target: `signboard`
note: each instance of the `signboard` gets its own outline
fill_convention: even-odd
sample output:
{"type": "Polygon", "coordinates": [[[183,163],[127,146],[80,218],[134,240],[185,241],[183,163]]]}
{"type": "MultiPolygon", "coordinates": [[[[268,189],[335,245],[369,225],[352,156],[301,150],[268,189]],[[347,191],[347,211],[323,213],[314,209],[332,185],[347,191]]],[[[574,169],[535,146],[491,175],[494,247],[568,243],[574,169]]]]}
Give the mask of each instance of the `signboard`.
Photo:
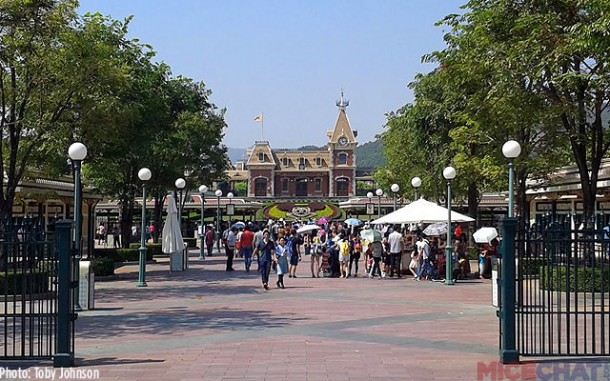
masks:
{"type": "Polygon", "coordinates": [[[234,215],[234,204],[229,204],[227,205],[226,206],[226,215],[234,215]]]}
{"type": "Polygon", "coordinates": [[[375,205],[372,203],[367,203],[366,206],[366,214],[369,215],[373,215],[374,213],[375,205]]]}

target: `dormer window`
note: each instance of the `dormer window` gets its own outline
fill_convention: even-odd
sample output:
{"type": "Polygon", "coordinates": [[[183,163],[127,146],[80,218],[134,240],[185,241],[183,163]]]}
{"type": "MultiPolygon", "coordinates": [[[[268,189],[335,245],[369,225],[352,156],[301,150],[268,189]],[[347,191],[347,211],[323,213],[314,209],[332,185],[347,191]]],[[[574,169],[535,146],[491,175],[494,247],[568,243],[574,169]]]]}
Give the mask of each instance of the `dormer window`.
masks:
{"type": "Polygon", "coordinates": [[[286,157],[285,156],[282,160],[282,164],[285,168],[286,167],[289,165],[289,159],[286,157]]]}
{"type": "Polygon", "coordinates": [[[317,157],[316,160],[316,166],[321,167],[322,165],[322,159],[319,157],[317,157]]]}
{"type": "Polygon", "coordinates": [[[264,154],[263,152],[259,152],[258,155],[258,159],[260,162],[264,162],[264,154]]]}
{"type": "Polygon", "coordinates": [[[346,165],[347,163],[347,153],[340,153],[338,156],[338,164],[341,165],[346,165]]]}

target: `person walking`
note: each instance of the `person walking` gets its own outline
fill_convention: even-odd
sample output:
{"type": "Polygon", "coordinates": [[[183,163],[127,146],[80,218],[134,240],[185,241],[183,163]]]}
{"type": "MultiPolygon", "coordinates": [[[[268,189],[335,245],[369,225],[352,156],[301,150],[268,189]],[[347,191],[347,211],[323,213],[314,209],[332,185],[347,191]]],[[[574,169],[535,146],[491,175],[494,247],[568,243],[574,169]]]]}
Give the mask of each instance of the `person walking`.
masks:
{"type": "Polygon", "coordinates": [[[226,271],[234,271],[233,266],[233,261],[235,253],[237,228],[232,227],[228,229],[225,244],[225,248],[227,257],[226,266],[226,271]]]}
{"type": "Polygon", "coordinates": [[[244,260],[246,272],[249,272],[251,267],[252,259],[253,246],[254,234],[249,226],[246,226],[241,236],[240,243],[241,241],[241,250],[244,260]]]}
{"type": "Polygon", "coordinates": [[[276,283],[276,287],[284,289],[285,288],[283,279],[285,274],[289,272],[288,265],[288,261],[289,249],[286,244],[286,240],[284,237],[280,237],[278,242],[278,246],[276,246],[275,255],[276,268],[278,279],[276,283]]]}
{"type": "Polygon", "coordinates": [[[400,232],[400,228],[397,224],[393,228],[392,234],[391,232],[388,237],[389,254],[391,258],[389,272],[390,270],[389,277],[393,278],[395,272],[398,278],[402,278],[400,266],[401,264],[402,254],[404,247],[404,240],[403,236],[400,232]]]}
{"type": "Polygon", "coordinates": [[[290,232],[290,236],[287,241],[288,253],[288,258],[290,266],[289,269],[289,277],[293,278],[297,278],[296,273],[297,268],[298,264],[301,260],[300,246],[302,242],[298,235],[297,236],[296,230],[292,229],[290,232]]]}
{"type": "Polygon", "coordinates": [[[270,239],[270,234],[268,230],[264,230],[262,234],[262,240],[258,242],[254,249],[254,254],[257,255],[259,262],[259,271],[261,274],[261,279],[264,290],[268,290],[269,276],[271,268],[271,265],[274,260],[275,254],[275,247],[274,243],[270,239]]]}
{"type": "Polygon", "coordinates": [[[350,256],[348,269],[348,273],[347,277],[352,276],[352,265],[355,265],[355,271],[353,276],[358,278],[358,264],[361,256],[362,246],[358,237],[359,236],[353,235],[350,245],[350,256]]]}
{"type": "Polygon", "coordinates": [[[369,278],[374,278],[376,272],[382,279],[382,275],[380,265],[382,257],[383,249],[381,242],[377,241],[378,242],[373,242],[369,244],[372,253],[373,263],[371,270],[369,274],[369,278]]]}
{"type": "Polygon", "coordinates": [[[432,255],[432,248],[428,240],[423,236],[419,236],[418,238],[422,243],[418,245],[419,249],[419,254],[422,259],[422,263],[417,276],[416,280],[421,282],[421,278],[424,273],[427,273],[429,280],[434,280],[435,276],[434,265],[432,255]]]}
{"type": "Polygon", "coordinates": [[[212,255],[214,242],[215,240],[215,232],[213,227],[209,226],[205,234],[205,244],[207,248],[208,256],[211,257],[212,255]]]}
{"type": "Polygon", "coordinates": [[[311,270],[312,278],[320,277],[319,272],[320,274],[320,264],[321,258],[323,254],[323,246],[320,238],[317,234],[313,238],[313,242],[311,250],[311,259],[310,266],[311,270]]]}
{"type": "Polygon", "coordinates": [[[116,223],[118,224],[115,224],[113,229],[112,232],[113,238],[113,242],[114,248],[121,248],[120,238],[121,232],[120,224],[116,223]]]}

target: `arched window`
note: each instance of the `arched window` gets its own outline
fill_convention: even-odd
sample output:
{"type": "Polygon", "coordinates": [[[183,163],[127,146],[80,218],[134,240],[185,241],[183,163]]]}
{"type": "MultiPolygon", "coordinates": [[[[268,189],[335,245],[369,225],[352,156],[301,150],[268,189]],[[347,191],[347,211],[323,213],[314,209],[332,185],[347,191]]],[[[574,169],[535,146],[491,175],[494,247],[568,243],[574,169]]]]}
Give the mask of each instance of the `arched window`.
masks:
{"type": "Polygon", "coordinates": [[[266,197],[267,195],[267,179],[265,178],[256,178],[255,181],[255,196],[258,197],[266,197]]]}
{"type": "Polygon", "coordinates": [[[338,164],[341,165],[346,165],[347,163],[347,153],[341,153],[339,154],[338,155],[338,164]]]}
{"type": "Polygon", "coordinates": [[[339,196],[348,196],[349,181],[348,178],[337,178],[336,181],[336,195],[339,196]]]}

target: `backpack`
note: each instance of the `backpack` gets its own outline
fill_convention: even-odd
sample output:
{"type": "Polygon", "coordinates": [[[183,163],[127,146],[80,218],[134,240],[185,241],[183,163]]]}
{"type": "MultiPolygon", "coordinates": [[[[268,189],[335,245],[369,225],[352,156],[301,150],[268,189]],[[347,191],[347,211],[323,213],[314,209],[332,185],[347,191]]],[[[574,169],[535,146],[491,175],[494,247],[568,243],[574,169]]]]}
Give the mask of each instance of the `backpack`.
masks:
{"type": "Polygon", "coordinates": [[[429,251],[428,260],[432,262],[434,262],[437,260],[436,255],[436,251],[430,244],[427,240],[424,240],[425,245],[427,246],[429,251]]]}

